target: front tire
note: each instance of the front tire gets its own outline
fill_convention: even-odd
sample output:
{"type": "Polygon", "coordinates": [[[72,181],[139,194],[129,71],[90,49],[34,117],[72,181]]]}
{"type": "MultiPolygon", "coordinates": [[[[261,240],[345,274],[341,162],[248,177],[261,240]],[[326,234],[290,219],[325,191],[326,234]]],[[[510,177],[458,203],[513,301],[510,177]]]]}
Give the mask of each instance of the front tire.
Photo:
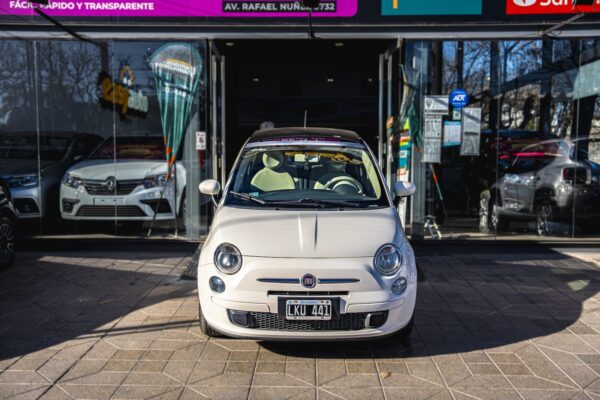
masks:
{"type": "Polygon", "coordinates": [[[8,268],[12,263],[14,259],[15,255],[15,249],[16,245],[15,243],[16,237],[14,224],[9,218],[5,217],[0,217],[0,270],[8,268]]]}
{"type": "Polygon", "coordinates": [[[537,209],[536,227],[536,231],[537,235],[541,237],[548,236],[550,232],[549,224],[552,220],[552,208],[550,204],[541,204],[537,209]]]}
{"type": "Polygon", "coordinates": [[[199,306],[199,324],[201,332],[205,335],[210,338],[211,337],[216,338],[223,337],[223,335],[211,327],[205,319],[200,304],[199,306]]]}
{"type": "Polygon", "coordinates": [[[486,191],[481,194],[480,201],[479,224],[479,229],[481,233],[488,233],[504,231],[508,230],[509,222],[506,218],[500,215],[499,208],[496,198],[492,198],[489,192],[486,191]]]}

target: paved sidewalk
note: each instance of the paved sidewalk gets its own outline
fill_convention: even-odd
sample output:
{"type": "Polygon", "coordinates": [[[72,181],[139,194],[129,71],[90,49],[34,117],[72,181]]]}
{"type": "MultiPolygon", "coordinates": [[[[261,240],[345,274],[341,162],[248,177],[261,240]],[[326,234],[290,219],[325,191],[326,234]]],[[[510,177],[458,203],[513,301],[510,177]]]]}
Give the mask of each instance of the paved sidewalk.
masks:
{"type": "Polygon", "coordinates": [[[198,331],[196,283],[178,280],[191,254],[79,252],[45,254],[20,252],[13,268],[0,275],[0,398],[23,399],[143,399],[399,399],[600,399],[600,253],[519,252],[507,252],[508,247],[496,247],[501,254],[449,252],[426,245],[417,252],[426,280],[420,283],[416,330],[409,346],[390,340],[373,342],[314,344],[261,343],[249,340],[208,340],[198,331]]]}

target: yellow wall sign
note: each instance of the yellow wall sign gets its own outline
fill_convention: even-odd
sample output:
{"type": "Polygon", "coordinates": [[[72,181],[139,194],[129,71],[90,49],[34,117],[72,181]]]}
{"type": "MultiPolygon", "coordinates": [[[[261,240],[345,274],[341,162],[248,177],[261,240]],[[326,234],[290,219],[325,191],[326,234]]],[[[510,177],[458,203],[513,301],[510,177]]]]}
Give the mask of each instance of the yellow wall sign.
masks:
{"type": "MultiPolygon", "coordinates": [[[[107,72],[101,72],[98,82],[100,89],[99,94],[101,103],[106,106],[113,106],[123,119],[128,114],[140,115],[145,116],[148,111],[148,97],[144,95],[141,90],[134,90],[133,87],[129,88],[123,84],[113,80],[107,72]]],[[[133,86],[134,78],[132,70],[123,68],[120,74],[121,80],[129,85],[133,86]]]]}

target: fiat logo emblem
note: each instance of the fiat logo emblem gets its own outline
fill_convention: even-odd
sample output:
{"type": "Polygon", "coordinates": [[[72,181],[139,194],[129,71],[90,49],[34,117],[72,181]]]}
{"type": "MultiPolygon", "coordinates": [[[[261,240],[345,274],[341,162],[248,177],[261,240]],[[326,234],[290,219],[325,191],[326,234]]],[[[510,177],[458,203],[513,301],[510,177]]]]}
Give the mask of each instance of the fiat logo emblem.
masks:
{"type": "Polygon", "coordinates": [[[112,177],[108,177],[105,182],[105,186],[108,191],[113,191],[115,188],[116,183],[115,178],[111,176],[112,177]]]}
{"type": "Polygon", "coordinates": [[[307,274],[302,277],[301,282],[302,286],[306,288],[314,288],[316,285],[317,281],[316,277],[310,274],[307,274]]]}

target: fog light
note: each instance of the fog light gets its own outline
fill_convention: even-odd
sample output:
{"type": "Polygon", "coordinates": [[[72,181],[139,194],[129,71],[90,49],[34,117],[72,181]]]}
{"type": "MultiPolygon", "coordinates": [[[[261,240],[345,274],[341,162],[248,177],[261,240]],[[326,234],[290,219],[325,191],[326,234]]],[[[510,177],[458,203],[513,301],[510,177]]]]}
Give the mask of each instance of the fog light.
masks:
{"type": "Polygon", "coordinates": [[[365,321],[365,328],[377,328],[383,325],[385,322],[387,318],[387,313],[385,312],[379,312],[377,313],[369,313],[366,318],[365,321]]]}
{"type": "Polygon", "coordinates": [[[214,276],[210,278],[209,283],[211,290],[217,293],[223,293],[225,290],[225,284],[221,278],[214,276]]]}
{"type": "Polygon", "coordinates": [[[70,213],[72,212],[74,207],[80,200],[76,199],[62,199],[62,204],[64,213],[65,212],[70,213]]]}
{"type": "Polygon", "coordinates": [[[252,319],[251,315],[247,312],[243,311],[232,310],[228,310],[229,312],[230,321],[236,325],[244,327],[252,327],[252,319]]]}
{"type": "Polygon", "coordinates": [[[392,284],[391,290],[394,294],[398,295],[403,294],[407,287],[407,280],[403,277],[402,277],[398,279],[392,284]]]}

